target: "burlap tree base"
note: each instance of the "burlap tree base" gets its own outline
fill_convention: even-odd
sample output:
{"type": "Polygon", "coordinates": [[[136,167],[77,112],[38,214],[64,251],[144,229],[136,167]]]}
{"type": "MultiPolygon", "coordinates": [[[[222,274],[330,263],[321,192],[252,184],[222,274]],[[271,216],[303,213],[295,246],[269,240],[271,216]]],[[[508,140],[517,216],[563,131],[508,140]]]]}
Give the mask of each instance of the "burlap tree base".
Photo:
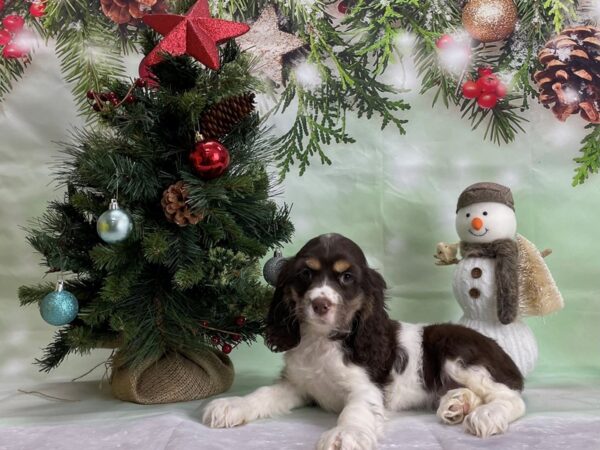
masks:
{"type": "MultiPolygon", "coordinates": [[[[167,354],[156,361],[148,361],[134,368],[113,366],[111,381],[111,389],[114,396],[120,400],[143,404],[157,404],[170,403],[200,399],[221,393],[230,388],[234,377],[234,370],[231,360],[223,353],[210,349],[191,355],[184,355],[176,353],[167,354]]],[[[119,359],[117,354],[115,361],[119,359]]]]}

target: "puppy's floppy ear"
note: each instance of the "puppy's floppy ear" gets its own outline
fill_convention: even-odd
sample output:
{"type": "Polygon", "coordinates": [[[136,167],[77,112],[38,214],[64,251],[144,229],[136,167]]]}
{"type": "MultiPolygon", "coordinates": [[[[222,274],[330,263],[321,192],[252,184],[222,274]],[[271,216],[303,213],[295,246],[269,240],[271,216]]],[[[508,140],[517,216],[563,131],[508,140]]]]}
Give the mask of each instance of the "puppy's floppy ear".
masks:
{"type": "Polygon", "coordinates": [[[387,285],[382,275],[374,269],[368,268],[367,271],[367,279],[366,281],[369,288],[370,293],[374,300],[380,300],[383,304],[385,296],[385,290],[387,289],[387,285]]]}
{"type": "Polygon", "coordinates": [[[352,331],[345,341],[348,356],[351,361],[366,368],[372,380],[381,384],[385,381],[396,359],[396,344],[397,324],[389,319],[385,306],[385,294],[386,284],[382,276],[373,269],[368,268],[364,283],[366,297],[362,307],[355,315],[352,331]]]}
{"type": "Polygon", "coordinates": [[[276,288],[273,297],[266,320],[266,331],[265,336],[266,344],[272,351],[277,352],[286,351],[296,346],[300,341],[300,330],[295,311],[295,302],[289,297],[288,286],[292,279],[293,273],[294,260],[289,258],[283,266],[277,280],[276,288]]]}

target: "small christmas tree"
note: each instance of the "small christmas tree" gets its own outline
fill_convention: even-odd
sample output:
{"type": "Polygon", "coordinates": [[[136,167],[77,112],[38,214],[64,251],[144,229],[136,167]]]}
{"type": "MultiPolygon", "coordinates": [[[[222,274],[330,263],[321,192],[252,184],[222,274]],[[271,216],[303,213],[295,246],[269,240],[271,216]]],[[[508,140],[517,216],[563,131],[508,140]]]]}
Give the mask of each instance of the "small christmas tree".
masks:
{"type": "MultiPolygon", "coordinates": [[[[42,254],[49,273],[65,273],[64,292],[74,294],[80,307],[77,316],[59,330],[38,363],[43,371],[52,370],[71,352],[85,353],[100,346],[118,349],[111,360],[113,391],[119,398],[146,403],[173,401],[203,397],[229,388],[233,376],[227,354],[240,343],[253,341],[261,329],[263,315],[271,294],[259,280],[258,262],[269,250],[288,240],[293,231],[287,206],[278,206],[269,198],[275,185],[266,168],[272,161],[274,146],[253,109],[253,93],[260,86],[250,74],[251,62],[231,41],[220,50],[220,70],[209,70],[188,57],[168,57],[152,69],[159,85],[150,87],[143,81],[109,83],[103,92],[89,92],[90,104],[97,112],[100,124],[74,133],[73,143],[64,145],[65,158],[56,176],[67,189],[64,201],[51,202],[45,214],[28,229],[30,244],[42,254]],[[229,120],[219,117],[215,122],[226,122],[225,135],[213,135],[221,128],[212,126],[210,140],[203,139],[201,128],[211,111],[231,112],[229,120]],[[111,207],[112,217],[102,216],[114,197],[119,204],[111,207]]],[[[21,288],[19,295],[22,305],[47,302],[55,286],[48,282],[21,288]]]]}

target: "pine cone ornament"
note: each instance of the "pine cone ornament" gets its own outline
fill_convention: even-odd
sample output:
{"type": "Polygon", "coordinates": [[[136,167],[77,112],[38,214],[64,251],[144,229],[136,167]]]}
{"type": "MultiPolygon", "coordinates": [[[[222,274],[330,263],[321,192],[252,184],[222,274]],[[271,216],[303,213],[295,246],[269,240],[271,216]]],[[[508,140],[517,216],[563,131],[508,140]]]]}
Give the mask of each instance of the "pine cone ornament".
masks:
{"type": "Polygon", "coordinates": [[[552,106],[552,111],[559,120],[564,121],[571,115],[578,113],[587,121],[593,123],[600,123],[600,29],[592,26],[582,26],[566,29],[548,42],[538,55],[539,61],[544,65],[544,69],[534,73],[533,77],[540,89],[539,101],[546,107],[552,106]]]}
{"type": "Polygon", "coordinates": [[[206,139],[212,139],[220,137],[227,134],[232,131],[234,127],[249,115],[254,109],[254,105],[255,93],[247,93],[227,98],[209,108],[202,117],[200,123],[202,135],[206,139]]]}
{"type": "Polygon", "coordinates": [[[203,214],[192,212],[187,203],[189,195],[186,187],[183,181],[178,181],[178,182],[170,186],[164,191],[161,202],[165,215],[168,221],[173,222],[180,226],[194,225],[198,223],[204,218],[203,214]]]}
{"type": "Polygon", "coordinates": [[[166,0],[100,0],[101,6],[103,12],[109,19],[118,24],[123,24],[132,23],[140,19],[148,13],[160,13],[166,11],[166,0]]]}

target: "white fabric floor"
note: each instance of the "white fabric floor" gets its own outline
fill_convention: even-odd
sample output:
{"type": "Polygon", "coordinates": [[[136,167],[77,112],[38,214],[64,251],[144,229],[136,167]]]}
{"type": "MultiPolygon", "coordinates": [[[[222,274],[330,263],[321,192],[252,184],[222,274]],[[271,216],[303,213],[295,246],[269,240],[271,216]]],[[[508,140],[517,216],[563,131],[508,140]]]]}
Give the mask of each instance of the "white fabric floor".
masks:
{"type": "MultiPolygon", "coordinates": [[[[120,402],[112,398],[107,386],[99,387],[99,382],[66,382],[26,386],[6,385],[0,388],[0,449],[14,450],[21,449],[86,449],[142,449],[146,450],[179,449],[227,450],[242,449],[312,449],[320,434],[335,424],[335,416],[314,408],[303,408],[283,417],[255,422],[238,428],[225,430],[211,430],[198,422],[204,401],[198,401],[181,404],[145,406],[120,402]],[[17,390],[34,390],[72,401],[52,400],[35,395],[21,393],[17,390]]],[[[505,449],[568,449],[587,450],[600,449],[600,386],[596,382],[526,388],[525,395],[528,411],[526,417],[513,424],[506,435],[481,440],[465,434],[460,426],[451,427],[440,424],[432,413],[414,412],[390,415],[380,449],[462,449],[482,448],[505,449]]],[[[229,394],[243,394],[260,385],[269,383],[266,379],[245,377],[242,381],[238,381],[229,394]]]]}

